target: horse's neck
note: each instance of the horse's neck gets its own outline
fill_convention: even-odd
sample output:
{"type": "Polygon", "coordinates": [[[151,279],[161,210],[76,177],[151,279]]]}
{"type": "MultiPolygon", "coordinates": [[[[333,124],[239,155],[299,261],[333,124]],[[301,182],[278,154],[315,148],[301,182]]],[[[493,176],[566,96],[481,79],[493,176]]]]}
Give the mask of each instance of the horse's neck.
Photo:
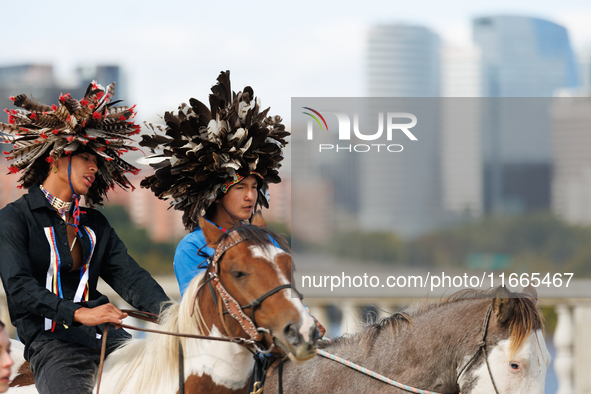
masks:
{"type": "MultiPolygon", "coordinates": [[[[440,388],[442,392],[452,392],[457,386],[457,368],[463,364],[466,353],[472,356],[472,348],[477,349],[480,322],[466,326],[451,323],[450,319],[456,319],[451,312],[446,316],[436,313],[415,316],[412,323],[401,322],[396,329],[385,328],[369,341],[365,342],[359,334],[349,338],[338,339],[322,348],[326,352],[333,354],[398,382],[421,389],[440,388]]],[[[340,363],[318,355],[312,360],[300,366],[288,362],[285,367],[284,386],[297,391],[313,393],[323,393],[330,390],[331,383],[348,388],[346,392],[355,392],[359,390],[366,392],[378,392],[387,387],[384,383],[352,371],[340,363]],[[319,372],[324,376],[335,377],[324,381],[316,378],[309,378],[310,374],[319,372]]],[[[277,373],[264,390],[271,393],[277,392],[277,373]]]]}

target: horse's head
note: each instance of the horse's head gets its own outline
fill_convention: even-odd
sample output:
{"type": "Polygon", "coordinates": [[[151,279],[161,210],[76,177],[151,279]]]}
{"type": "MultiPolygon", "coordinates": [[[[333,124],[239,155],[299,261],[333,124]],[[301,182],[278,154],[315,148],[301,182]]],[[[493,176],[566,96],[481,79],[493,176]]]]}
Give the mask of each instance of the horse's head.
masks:
{"type": "Polygon", "coordinates": [[[537,293],[533,287],[529,286],[520,293],[513,293],[502,287],[497,288],[491,303],[485,302],[486,306],[491,305],[490,319],[486,336],[486,346],[488,357],[489,370],[482,354],[474,365],[467,369],[459,380],[462,393],[494,393],[493,379],[499,394],[505,393],[526,394],[544,394],[546,371],[550,361],[550,356],[545,344],[543,332],[543,319],[540,311],[536,304],[537,293]]]}
{"type": "Polygon", "coordinates": [[[200,308],[207,309],[217,317],[218,329],[229,336],[253,338],[253,332],[243,326],[251,323],[243,321],[245,316],[254,323],[259,342],[268,349],[274,343],[278,345],[274,351],[282,350],[300,360],[306,360],[316,355],[316,344],[319,334],[317,326],[299,298],[292,297],[291,280],[293,267],[290,254],[275,245],[272,240],[280,240],[279,236],[264,228],[264,220],[259,216],[255,225],[240,226],[227,234],[205,220],[199,221],[208,245],[217,250],[205,278],[214,276],[211,287],[215,291],[205,288],[200,291],[200,308]],[[242,308],[236,308],[221,295],[225,292],[233,297],[242,308]],[[230,305],[231,313],[224,313],[230,305]],[[229,315],[239,315],[238,320],[229,315]],[[219,305],[223,305],[222,312],[219,305]]]}

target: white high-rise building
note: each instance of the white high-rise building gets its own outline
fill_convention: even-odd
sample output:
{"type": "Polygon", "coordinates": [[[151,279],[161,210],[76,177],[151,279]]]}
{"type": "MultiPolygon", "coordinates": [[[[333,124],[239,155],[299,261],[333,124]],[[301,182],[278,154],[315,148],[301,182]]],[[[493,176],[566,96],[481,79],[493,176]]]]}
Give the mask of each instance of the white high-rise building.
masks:
{"type": "Polygon", "coordinates": [[[552,212],[569,223],[587,226],[591,225],[591,159],[589,153],[591,146],[591,133],[589,133],[589,124],[591,124],[591,97],[561,97],[555,99],[552,108],[552,130],[554,169],[552,183],[552,212]]]}
{"type": "Polygon", "coordinates": [[[441,57],[441,97],[483,97],[483,65],[482,52],[477,46],[473,45],[456,46],[452,45],[446,45],[442,48],[441,57]]]}
{"type": "Polygon", "coordinates": [[[363,231],[393,231],[404,237],[413,237],[429,231],[437,227],[441,211],[440,158],[440,129],[437,125],[439,108],[436,97],[440,97],[440,40],[437,34],[425,27],[400,24],[374,26],[369,30],[366,69],[367,95],[371,97],[391,97],[396,99],[377,99],[365,109],[367,118],[373,119],[380,112],[408,112],[417,116],[417,141],[411,141],[402,136],[398,140],[404,147],[404,151],[399,153],[380,153],[362,154],[358,156],[359,225],[363,231]]]}
{"type": "Polygon", "coordinates": [[[483,73],[482,54],[478,47],[470,45],[464,46],[448,46],[443,47],[442,54],[442,96],[447,98],[442,100],[441,117],[442,135],[441,142],[442,178],[442,203],[444,211],[454,216],[479,217],[483,211],[483,177],[481,129],[482,101],[473,98],[482,97],[483,89],[483,73]]]}
{"type": "Polygon", "coordinates": [[[372,27],[369,32],[366,68],[367,92],[369,97],[436,97],[440,95],[440,41],[438,35],[426,27],[401,24],[392,24],[390,25],[377,25],[372,27]]]}

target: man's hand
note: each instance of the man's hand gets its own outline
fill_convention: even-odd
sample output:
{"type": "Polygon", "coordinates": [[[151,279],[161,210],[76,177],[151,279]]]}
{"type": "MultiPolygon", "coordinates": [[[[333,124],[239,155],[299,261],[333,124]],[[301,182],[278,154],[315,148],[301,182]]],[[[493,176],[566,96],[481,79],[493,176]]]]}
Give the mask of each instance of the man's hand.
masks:
{"type": "Polygon", "coordinates": [[[84,325],[93,326],[105,323],[110,323],[116,325],[116,328],[123,323],[123,319],[127,317],[127,313],[124,313],[111,303],[106,303],[108,304],[101,305],[94,308],[85,308],[85,307],[77,309],[74,314],[74,321],[78,322],[84,325]]]}

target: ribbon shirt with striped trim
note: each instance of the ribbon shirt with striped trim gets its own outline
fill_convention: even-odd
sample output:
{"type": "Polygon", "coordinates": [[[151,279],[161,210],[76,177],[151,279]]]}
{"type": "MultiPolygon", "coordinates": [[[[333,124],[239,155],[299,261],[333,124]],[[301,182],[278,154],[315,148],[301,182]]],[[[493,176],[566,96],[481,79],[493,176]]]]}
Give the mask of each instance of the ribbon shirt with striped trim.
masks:
{"type": "MultiPolygon", "coordinates": [[[[46,280],[46,288],[60,298],[64,298],[61,281],[61,258],[57,246],[55,235],[55,231],[53,227],[45,227],[44,229],[50,248],[50,252],[49,263],[46,280]]],[[[89,270],[90,262],[92,258],[96,243],[96,235],[92,229],[87,226],[82,226],[85,233],[89,238],[90,242],[90,252],[84,264],[80,269],[80,280],[74,297],[73,302],[88,301],[89,287],[88,288],[89,270]]],[[[49,319],[45,318],[45,330],[49,330],[54,331],[56,322],[49,319]]]]}

